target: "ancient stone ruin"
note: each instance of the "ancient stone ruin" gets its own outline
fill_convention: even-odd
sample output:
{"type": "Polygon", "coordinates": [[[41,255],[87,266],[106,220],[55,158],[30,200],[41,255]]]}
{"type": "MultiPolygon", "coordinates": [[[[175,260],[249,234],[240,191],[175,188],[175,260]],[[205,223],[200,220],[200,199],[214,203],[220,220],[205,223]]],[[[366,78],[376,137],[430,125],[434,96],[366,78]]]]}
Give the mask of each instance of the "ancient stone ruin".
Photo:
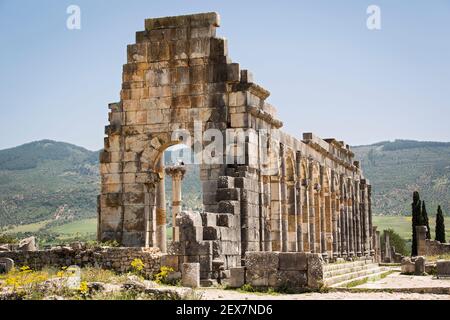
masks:
{"type": "Polygon", "coordinates": [[[105,147],[101,154],[101,194],[98,200],[98,236],[100,241],[115,240],[125,247],[157,247],[177,259],[181,269],[182,263],[199,263],[201,279],[219,277],[246,264],[246,254],[254,254],[248,264],[268,258],[263,253],[282,252],[294,255],[275,255],[274,269],[278,272],[307,269],[308,261],[317,261],[311,255],[325,261],[373,256],[376,250],[371,208],[371,187],[348,145],[336,139],[322,139],[310,133],[304,133],[301,139],[293,137],[281,131],[283,124],[276,116],[276,109],[266,101],[271,93],[254,82],[251,73],[232,62],[227,52],[227,40],[215,36],[221,20],[217,13],[190,15],[145,20],[145,30],[136,33],[136,43],[128,46],[128,60],[123,69],[123,80],[120,102],[110,104],[109,124],[106,128],[105,147]],[[181,165],[164,168],[163,154],[166,149],[180,143],[196,148],[186,137],[204,136],[199,146],[206,152],[221,139],[206,137],[203,133],[213,129],[226,137],[232,136],[233,146],[223,149],[232,152],[243,132],[244,153],[229,163],[229,152],[215,153],[213,162],[200,162],[204,212],[181,212],[181,185],[185,168],[181,165]],[[167,241],[164,179],[174,179],[173,211],[174,241],[167,241]],[[286,259],[298,259],[301,263],[293,268],[286,259]]]}

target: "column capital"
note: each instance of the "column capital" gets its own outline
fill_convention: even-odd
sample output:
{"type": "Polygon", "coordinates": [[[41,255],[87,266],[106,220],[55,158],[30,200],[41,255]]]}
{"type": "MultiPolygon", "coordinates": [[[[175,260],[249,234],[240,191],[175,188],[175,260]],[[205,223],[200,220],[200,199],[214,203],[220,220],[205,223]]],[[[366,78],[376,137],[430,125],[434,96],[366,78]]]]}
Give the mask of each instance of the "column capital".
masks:
{"type": "Polygon", "coordinates": [[[184,165],[175,165],[177,166],[172,166],[166,167],[165,171],[167,175],[169,175],[173,178],[179,178],[183,179],[186,172],[186,169],[184,165]]]}

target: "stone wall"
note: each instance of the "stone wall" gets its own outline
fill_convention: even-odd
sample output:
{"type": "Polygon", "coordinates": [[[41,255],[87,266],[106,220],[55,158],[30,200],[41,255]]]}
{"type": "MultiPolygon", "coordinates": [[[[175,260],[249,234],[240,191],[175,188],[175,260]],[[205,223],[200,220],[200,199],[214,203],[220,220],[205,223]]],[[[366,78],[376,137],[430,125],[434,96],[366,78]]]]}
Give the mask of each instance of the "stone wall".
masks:
{"type": "MultiPolygon", "coordinates": [[[[316,289],[320,288],[323,282],[323,260],[319,254],[304,253],[298,252],[293,253],[273,252],[247,252],[245,259],[245,278],[244,282],[256,288],[287,288],[291,290],[300,290],[306,288],[316,289]]],[[[233,278],[235,269],[230,276],[233,278]]],[[[231,279],[232,282],[236,279],[231,279]]]]}
{"type": "Polygon", "coordinates": [[[28,266],[35,271],[45,267],[60,268],[75,265],[81,267],[93,266],[101,268],[113,270],[117,272],[127,272],[131,270],[131,262],[135,259],[140,259],[145,263],[144,273],[150,277],[154,274],[159,272],[162,263],[167,260],[156,248],[108,248],[86,249],[76,249],[68,247],[57,247],[50,250],[34,251],[30,252],[20,251],[0,252],[0,258],[8,258],[12,259],[17,267],[28,266]]]}
{"type": "Polygon", "coordinates": [[[420,226],[416,227],[417,235],[418,256],[430,256],[446,254],[450,254],[450,244],[443,244],[438,241],[434,240],[426,239],[427,227],[425,226],[420,226]]]}

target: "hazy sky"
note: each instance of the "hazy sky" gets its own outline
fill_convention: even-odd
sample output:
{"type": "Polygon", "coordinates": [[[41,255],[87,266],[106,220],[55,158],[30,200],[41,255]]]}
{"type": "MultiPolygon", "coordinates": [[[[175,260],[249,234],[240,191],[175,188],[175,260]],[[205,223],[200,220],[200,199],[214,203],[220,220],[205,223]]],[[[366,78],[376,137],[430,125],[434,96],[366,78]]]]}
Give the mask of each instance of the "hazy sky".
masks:
{"type": "Polygon", "coordinates": [[[232,0],[221,1],[191,0],[178,1],[128,0],[0,0],[0,149],[40,139],[51,139],[73,143],[91,149],[102,149],[104,128],[107,120],[107,103],[119,101],[122,65],[126,62],[126,45],[134,42],[135,32],[144,29],[144,18],[200,12],[217,11],[221,16],[222,26],[218,30],[218,35],[228,38],[231,59],[253,72],[256,82],[272,92],[269,102],[277,107],[279,118],[285,122],[284,130],[301,138],[301,132],[313,132],[324,138],[335,137],[352,145],[365,144],[397,138],[450,141],[450,0],[418,1],[373,1],[356,0],[352,1],[232,0]],[[71,3],[81,7],[81,30],[67,30],[66,25],[66,9],[71,3]],[[371,3],[381,8],[381,30],[371,31],[366,28],[366,9],[371,3]]]}

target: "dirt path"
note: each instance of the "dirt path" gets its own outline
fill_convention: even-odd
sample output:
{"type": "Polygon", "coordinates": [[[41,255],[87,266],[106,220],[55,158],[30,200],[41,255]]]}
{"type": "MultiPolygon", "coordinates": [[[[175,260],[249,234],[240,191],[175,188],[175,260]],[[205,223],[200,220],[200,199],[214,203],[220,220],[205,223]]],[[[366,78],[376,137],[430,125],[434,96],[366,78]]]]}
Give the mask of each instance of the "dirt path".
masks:
{"type": "Polygon", "coordinates": [[[409,293],[390,293],[386,292],[366,293],[337,292],[323,293],[288,294],[267,294],[243,293],[232,290],[208,289],[203,289],[198,291],[202,293],[202,300],[450,300],[450,295],[427,294],[409,293]]]}

